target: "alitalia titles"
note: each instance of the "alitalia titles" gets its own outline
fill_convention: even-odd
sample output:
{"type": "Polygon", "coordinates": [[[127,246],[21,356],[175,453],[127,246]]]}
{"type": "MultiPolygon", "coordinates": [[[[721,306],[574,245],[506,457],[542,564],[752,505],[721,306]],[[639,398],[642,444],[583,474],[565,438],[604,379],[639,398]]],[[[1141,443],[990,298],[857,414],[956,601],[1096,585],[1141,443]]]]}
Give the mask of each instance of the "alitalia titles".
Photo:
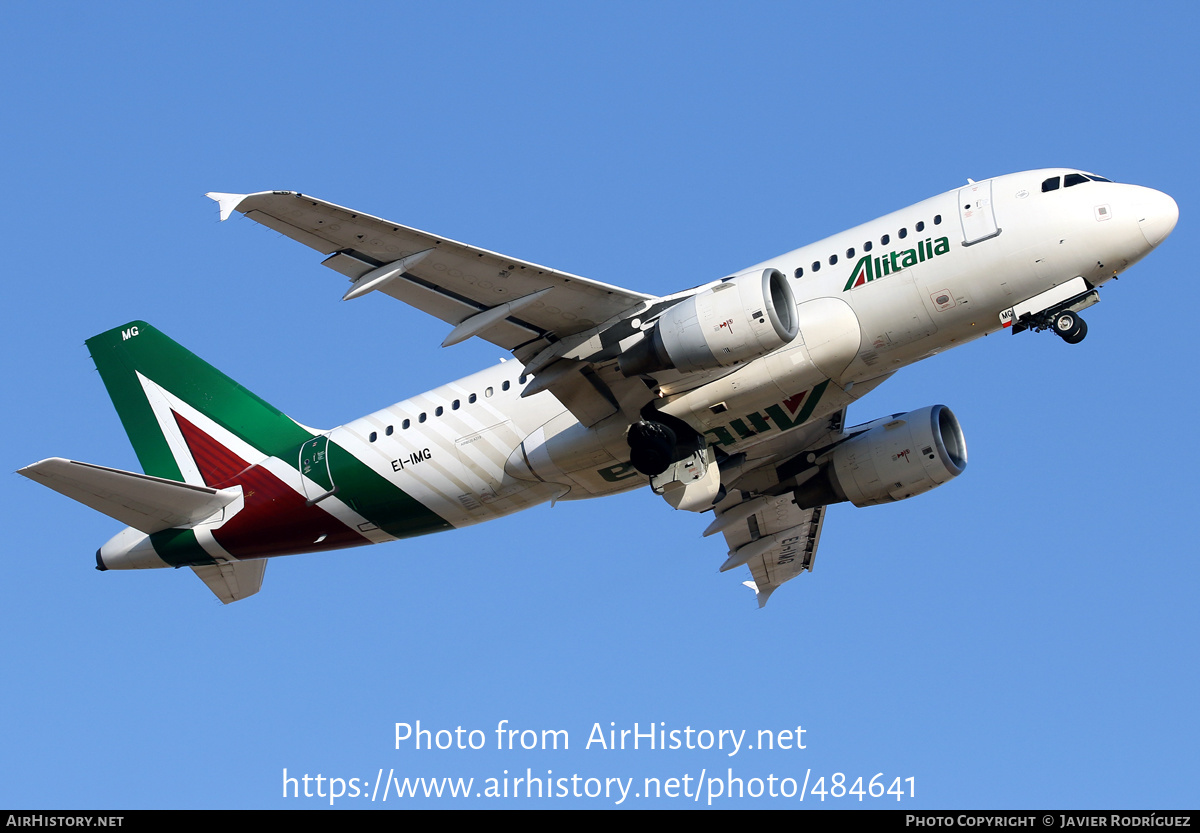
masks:
{"type": "Polygon", "coordinates": [[[929,238],[919,241],[915,249],[893,251],[876,257],[865,255],[857,261],[845,286],[844,292],[853,289],[877,279],[941,255],[947,254],[951,249],[947,236],[935,239],[929,238]]]}

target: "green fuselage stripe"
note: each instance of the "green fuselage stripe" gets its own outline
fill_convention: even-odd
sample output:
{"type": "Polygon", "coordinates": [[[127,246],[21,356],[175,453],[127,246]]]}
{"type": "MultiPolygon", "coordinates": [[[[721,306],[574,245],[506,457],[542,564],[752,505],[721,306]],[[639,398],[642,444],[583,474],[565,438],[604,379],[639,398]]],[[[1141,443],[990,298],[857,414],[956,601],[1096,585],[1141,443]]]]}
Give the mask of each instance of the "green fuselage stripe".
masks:
{"type": "Polygon", "coordinates": [[[355,511],[395,537],[404,538],[450,529],[451,524],[369,467],[349,452],[330,441],[328,448],[330,470],[337,497],[355,511]]]}
{"type": "Polygon", "coordinates": [[[216,563],[202,548],[196,538],[195,532],[191,529],[169,529],[150,534],[150,541],[155,551],[162,560],[175,567],[196,566],[216,563]]]}

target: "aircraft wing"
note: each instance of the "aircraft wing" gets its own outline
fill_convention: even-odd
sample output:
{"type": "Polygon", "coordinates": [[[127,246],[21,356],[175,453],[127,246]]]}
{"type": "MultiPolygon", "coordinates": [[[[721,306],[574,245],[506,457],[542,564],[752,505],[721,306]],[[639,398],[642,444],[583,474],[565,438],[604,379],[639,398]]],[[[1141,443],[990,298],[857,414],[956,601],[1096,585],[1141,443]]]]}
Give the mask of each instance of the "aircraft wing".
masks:
{"type": "Polygon", "coordinates": [[[754,590],[760,608],[764,606],[772,593],[785,582],[812,569],[820,539],[826,507],[802,508],[796,504],[792,491],[799,475],[802,483],[805,464],[796,464],[807,451],[813,461],[842,435],[846,412],[844,408],[823,419],[767,442],[756,451],[757,457],[731,472],[728,494],[715,508],[713,521],[704,532],[705,537],[721,531],[728,546],[728,556],[720,569],[725,572],[745,564],[753,577],[744,584],[754,590]]]}
{"type": "Polygon", "coordinates": [[[509,351],[531,344],[523,353],[530,356],[540,347],[590,329],[654,298],[448,239],[290,191],[271,191],[245,195],[213,192],[206,195],[218,202],[222,221],[236,211],[261,224],[327,255],[322,264],[346,276],[353,284],[344,297],[348,299],[379,290],[456,326],[443,344],[449,345],[476,335],[509,351]]]}
{"type": "Polygon", "coordinates": [[[729,548],[729,569],[743,562],[749,567],[753,580],[744,583],[755,591],[759,606],[763,607],[774,590],[787,581],[812,568],[822,529],[825,507],[800,509],[789,493],[781,496],[756,498],[748,502],[753,507],[738,503],[725,509],[754,509],[746,517],[722,530],[729,548]]]}

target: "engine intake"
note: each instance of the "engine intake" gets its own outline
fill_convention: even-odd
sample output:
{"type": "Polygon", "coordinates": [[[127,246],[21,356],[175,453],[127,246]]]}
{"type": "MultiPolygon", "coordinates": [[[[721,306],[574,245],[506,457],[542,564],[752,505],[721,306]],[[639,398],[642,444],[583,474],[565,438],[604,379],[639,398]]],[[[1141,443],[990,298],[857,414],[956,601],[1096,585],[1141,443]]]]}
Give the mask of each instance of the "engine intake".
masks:
{"type": "Polygon", "coordinates": [[[718,369],[763,356],[792,341],[799,331],[795,300],[787,279],[778,269],[764,269],[732,278],[688,298],[667,309],[659,318],[650,332],[624,354],[618,363],[625,377],[672,369],[687,372],[718,369]]]}
{"type": "Polygon", "coordinates": [[[898,501],[929,491],[961,474],[967,463],[967,450],[961,426],[948,407],[935,405],[892,417],[884,418],[860,427],[859,432],[835,448],[828,462],[818,474],[799,484],[794,490],[797,504],[805,508],[847,501],[859,507],[898,501]]]}

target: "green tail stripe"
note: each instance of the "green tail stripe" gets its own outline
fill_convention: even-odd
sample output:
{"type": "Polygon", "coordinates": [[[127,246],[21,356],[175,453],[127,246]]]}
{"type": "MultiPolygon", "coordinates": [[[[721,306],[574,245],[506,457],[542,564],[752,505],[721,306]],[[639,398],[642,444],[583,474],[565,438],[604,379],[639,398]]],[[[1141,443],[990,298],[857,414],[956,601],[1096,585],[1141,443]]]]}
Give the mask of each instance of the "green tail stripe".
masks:
{"type": "Polygon", "coordinates": [[[145,472],[150,475],[179,480],[183,479],[135,372],[139,372],[194,408],[266,454],[283,458],[284,454],[312,437],[310,433],[281,412],[146,323],[136,320],[87,340],[88,348],[145,472]]]}

